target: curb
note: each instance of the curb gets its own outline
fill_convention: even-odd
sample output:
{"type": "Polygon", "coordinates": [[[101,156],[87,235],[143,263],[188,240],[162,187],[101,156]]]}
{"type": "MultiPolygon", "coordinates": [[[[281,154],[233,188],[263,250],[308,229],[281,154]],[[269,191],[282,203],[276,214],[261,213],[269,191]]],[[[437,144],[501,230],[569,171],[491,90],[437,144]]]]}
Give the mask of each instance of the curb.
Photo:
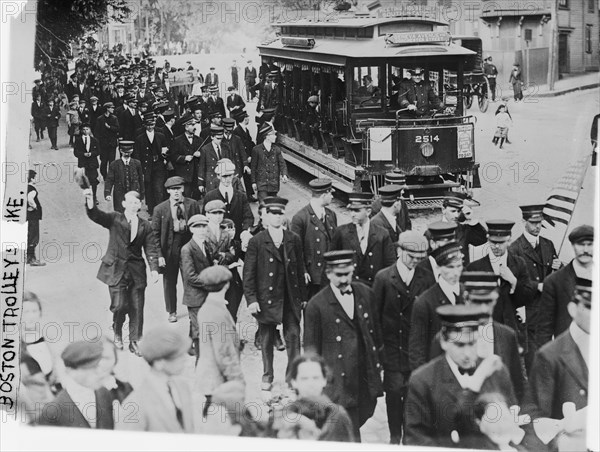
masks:
{"type": "Polygon", "coordinates": [[[586,90],[596,88],[600,86],[600,82],[596,82],[598,83],[593,83],[576,87],[566,89],[557,91],[538,93],[536,97],[554,97],[559,96],[573,92],[578,91],[586,90]]]}

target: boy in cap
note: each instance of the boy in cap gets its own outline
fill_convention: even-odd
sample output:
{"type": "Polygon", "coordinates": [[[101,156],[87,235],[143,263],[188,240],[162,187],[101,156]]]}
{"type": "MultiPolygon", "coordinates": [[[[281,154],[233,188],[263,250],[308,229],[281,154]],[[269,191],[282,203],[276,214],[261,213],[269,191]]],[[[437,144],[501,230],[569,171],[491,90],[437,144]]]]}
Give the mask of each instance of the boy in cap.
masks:
{"type": "Polygon", "coordinates": [[[334,234],[331,245],[331,250],[353,249],[356,253],[356,268],[354,274],[355,279],[371,286],[378,271],[393,264],[396,260],[393,243],[387,230],[371,223],[369,217],[373,195],[369,193],[355,193],[350,193],[348,208],[351,212],[352,222],[339,227],[334,234]]]}
{"type": "Polygon", "coordinates": [[[39,201],[37,188],[35,186],[35,178],[37,174],[35,170],[28,170],[27,203],[27,212],[26,217],[28,229],[27,240],[27,264],[33,266],[43,266],[47,265],[36,258],[35,250],[39,242],[40,237],[39,224],[42,218],[42,207],[39,201]]]}
{"type": "Polygon", "coordinates": [[[103,352],[103,345],[101,341],[79,341],[68,344],[61,355],[65,368],[65,374],[62,382],[63,388],[57,395],[55,399],[43,408],[40,419],[40,425],[82,428],[105,429],[114,429],[112,399],[108,390],[102,386],[102,374],[98,368],[103,352]]]}
{"type": "Polygon", "coordinates": [[[113,201],[113,207],[116,212],[123,212],[123,202],[125,194],[131,191],[135,191],[140,194],[140,199],[144,200],[145,187],[142,168],[140,161],[131,157],[133,152],[134,141],[119,141],[119,148],[121,155],[121,159],[113,161],[109,166],[107,175],[105,179],[104,194],[106,201],[113,201]]]}
{"type": "Polygon", "coordinates": [[[115,160],[116,153],[116,149],[118,145],[119,128],[119,122],[114,113],[115,107],[114,102],[108,102],[104,104],[104,114],[97,119],[95,127],[94,134],[98,140],[100,148],[100,172],[103,178],[106,178],[109,164],[115,160]]]}
{"type": "Polygon", "coordinates": [[[192,340],[192,346],[188,353],[198,358],[199,340],[198,312],[206,299],[207,293],[204,287],[200,282],[199,276],[203,269],[213,266],[213,261],[207,241],[209,220],[205,215],[197,214],[188,219],[188,226],[192,234],[192,238],[181,250],[180,265],[184,287],[183,305],[187,306],[190,323],[190,336],[192,340]]]}
{"type": "Polygon", "coordinates": [[[320,291],[322,286],[326,283],[324,254],[328,251],[337,226],[337,215],[328,207],[333,199],[333,188],[331,179],[314,179],[309,182],[312,196],[308,204],[295,214],[291,222],[291,230],[301,238],[305,265],[309,278],[306,282],[308,286],[308,293],[309,299],[320,291]]]}
{"type": "Polygon", "coordinates": [[[534,297],[537,289],[537,284],[531,281],[528,274],[525,261],[508,250],[512,229],[514,222],[506,220],[487,220],[489,249],[486,256],[468,265],[466,269],[470,271],[478,271],[493,272],[500,277],[499,298],[493,313],[494,320],[512,328],[519,335],[519,345],[526,351],[526,327],[517,315],[517,309],[529,304],[534,297]]]}
{"type": "Polygon", "coordinates": [[[309,301],[305,311],[304,332],[304,344],[305,352],[313,352],[322,356],[330,369],[332,376],[324,390],[324,394],[328,396],[332,402],[342,405],[347,411],[352,421],[355,436],[360,442],[360,427],[373,415],[377,400],[383,394],[380,373],[382,369],[379,360],[379,354],[381,347],[381,332],[373,309],[374,295],[370,288],[358,282],[353,282],[354,260],[354,250],[338,250],[325,253],[326,273],[329,283],[309,301]]]}
{"type": "Polygon", "coordinates": [[[123,402],[117,424],[117,430],[161,432],[168,433],[194,433],[194,410],[192,393],[187,383],[180,376],[185,369],[186,361],[186,351],[189,346],[189,340],[180,334],[175,328],[168,326],[162,326],[149,331],[140,345],[140,352],[150,368],[143,381],[123,402]],[[127,407],[136,407],[136,412],[134,416],[127,412],[127,407]]]}
{"type": "Polygon", "coordinates": [[[271,124],[267,122],[262,125],[258,133],[264,137],[263,143],[258,145],[253,148],[251,158],[251,168],[252,188],[257,193],[258,201],[261,202],[268,196],[276,196],[280,188],[280,179],[286,184],[288,180],[288,175],[287,166],[280,149],[275,144],[277,137],[277,132],[271,124]]]}
{"type": "Polygon", "coordinates": [[[405,406],[405,433],[402,444],[429,447],[461,447],[455,431],[460,428],[461,417],[473,409],[473,403],[479,395],[491,393],[500,393],[508,406],[514,405],[516,401],[508,372],[498,356],[492,355],[482,359],[478,357],[477,346],[480,339],[479,330],[480,322],[487,317],[487,313],[479,307],[470,305],[444,305],[436,309],[441,329],[440,343],[444,353],[413,372],[410,378],[405,406]]]}
{"type": "Polygon", "coordinates": [[[249,311],[258,321],[262,352],[263,372],[262,382],[263,398],[269,398],[274,377],[273,362],[273,349],[278,325],[282,324],[289,365],[300,352],[300,326],[301,312],[307,300],[305,283],[306,278],[300,238],[294,233],[281,228],[288,199],[268,196],[265,200],[268,220],[268,228],[250,239],[246,254],[243,278],[245,294],[249,311]]]}
{"type": "Polygon", "coordinates": [[[75,138],[74,147],[74,154],[78,161],[78,168],[84,168],[85,174],[89,181],[94,195],[94,201],[98,204],[96,192],[99,183],[98,178],[99,174],[98,172],[99,164],[98,159],[100,152],[98,140],[91,135],[91,125],[88,123],[81,123],[81,135],[75,138]]]}
{"type": "Polygon", "coordinates": [[[177,321],[177,282],[180,271],[180,261],[181,249],[192,237],[188,224],[189,219],[200,212],[200,208],[197,202],[183,195],[185,181],[179,176],[168,178],[164,185],[170,198],[155,207],[152,217],[152,226],[159,248],[159,255],[158,262],[163,274],[163,284],[165,304],[169,322],[173,323],[177,321]]]}
{"type": "Polygon", "coordinates": [[[439,318],[435,313],[439,306],[450,304],[455,305],[464,303],[459,285],[459,278],[463,268],[463,257],[460,244],[453,241],[434,250],[431,254],[435,260],[440,272],[437,282],[415,299],[412,309],[410,324],[409,343],[409,359],[410,367],[413,371],[430,360],[429,354],[431,342],[440,328],[439,318]]]}
{"type": "Polygon", "coordinates": [[[427,256],[428,243],[424,235],[416,231],[404,231],[399,236],[396,246],[398,258],[395,264],[381,270],[376,274],[373,286],[374,298],[373,310],[376,320],[381,327],[383,345],[384,388],[386,393],[386,403],[391,444],[400,444],[402,433],[404,402],[410,372],[409,357],[409,340],[411,313],[415,298],[419,296],[435,283],[432,274],[417,264],[427,256]]]}
{"type": "Polygon", "coordinates": [[[571,300],[575,285],[576,277],[592,280],[596,274],[594,270],[593,253],[595,231],[591,225],[581,225],[573,229],[568,236],[574,251],[575,258],[564,267],[548,276],[544,281],[543,289],[539,304],[539,321],[537,327],[536,339],[540,346],[551,340],[553,336],[557,337],[570,327],[571,319],[567,306],[571,300]]]}
{"type": "Polygon", "coordinates": [[[530,280],[537,285],[537,289],[532,298],[526,306],[527,338],[527,353],[525,357],[526,367],[529,371],[535,353],[539,347],[536,335],[536,330],[539,320],[539,303],[545,279],[553,272],[561,268],[562,264],[559,259],[552,241],[540,235],[543,217],[542,213],[544,205],[528,205],[520,207],[523,216],[524,230],[523,234],[514,241],[509,247],[509,252],[524,259],[530,280]]]}
{"type": "Polygon", "coordinates": [[[201,395],[206,396],[206,402],[210,403],[212,393],[220,385],[229,381],[237,381],[244,382],[240,354],[240,343],[236,328],[235,322],[228,310],[228,302],[225,295],[231,285],[232,275],[230,270],[220,264],[203,270],[199,275],[199,279],[208,293],[205,302],[198,312],[198,321],[201,339],[199,352],[200,356],[196,371],[196,387],[201,395]]]}

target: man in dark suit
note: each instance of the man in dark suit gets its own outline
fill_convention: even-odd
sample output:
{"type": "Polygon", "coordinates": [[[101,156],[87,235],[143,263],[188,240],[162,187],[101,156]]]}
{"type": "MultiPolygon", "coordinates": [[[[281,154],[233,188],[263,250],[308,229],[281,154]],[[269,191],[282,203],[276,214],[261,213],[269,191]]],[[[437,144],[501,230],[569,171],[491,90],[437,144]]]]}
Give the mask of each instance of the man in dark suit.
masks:
{"type": "Polygon", "coordinates": [[[238,177],[242,177],[242,176],[250,173],[250,169],[244,144],[241,138],[233,133],[233,130],[236,124],[235,120],[231,118],[224,118],[222,124],[223,124],[224,132],[223,143],[225,151],[224,157],[232,161],[236,167],[236,173],[238,177]]]}
{"type": "Polygon", "coordinates": [[[155,116],[152,112],[145,116],[144,123],[145,131],[138,135],[135,140],[133,158],[139,160],[141,164],[144,177],[146,200],[149,215],[151,215],[155,206],[163,201],[166,197],[165,195],[164,184],[167,177],[167,169],[164,161],[168,151],[167,141],[164,135],[160,132],[155,130],[155,116]]]}
{"type": "MultiPolygon", "coordinates": [[[[577,278],[572,300],[566,306],[573,320],[568,328],[553,341],[544,345],[536,354],[530,375],[531,392],[526,409],[534,418],[543,417],[562,420],[565,415],[563,404],[569,402],[575,404],[575,410],[580,410],[588,405],[588,387],[590,355],[590,332],[592,293],[592,280],[577,278]]],[[[585,423],[579,427],[586,428],[585,423]]]]}
{"type": "Polygon", "coordinates": [[[219,89],[216,85],[209,88],[210,97],[208,98],[207,103],[208,117],[214,113],[219,113],[223,118],[226,117],[225,105],[222,98],[219,95],[219,89]]]}
{"type": "Polygon", "coordinates": [[[236,92],[236,88],[231,85],[228,89],[228,94],[226,104],[227,109],[229,112],[230,117],[233,117],[235,113],[244,109],[246,105],[242,97],[236,92]]]}
{"type": "Polygon", "coordinates": [[[102,108],[99,104],[99,98],[95,96],[90,96],[90,104],[88,109],[89,113],[89,122],[94,128],[98,118],[101,116],[103,112],[102,108]]]}
{"type": "Polygon", "coordinates": [[[129,319],[129,350],[139,356],[138,343],[142,335],[145,288],[147,284],[146,275],[146,264],[142,256],[142,248],[150,267],[153,283],[158,282],[158,247],[150,223],[137,215],[142,205],[138,192],[132,191],[126,193],[122,202],[123,212],[104,213],[95,206],[91,189],[84,190],[86,198],[87,214],[91,220],[109,230],[109,241],[107,250],[97,275],[98,279],[108,285],[111,298],[110,310],[113,314],[113,328],[115,335],[115,344],[119,350],[123,348],[122,328],[127,315],[129,319]]]}
{"type": "Polygon", "coordinates": [[[93,193],[94,202],[98,205],[97,194],[97,187],[99,183],[98,178],[98,171],[99,165],[98,158],[100,154],[98,140],[91,135],[91,127],[89,123],[81,123],[81,135],[75,138],[74,147],[74,154],[78,161],[78,167],[83,168],[91,186],[93,193]]]}
{"type": "MultiPolygon", "coordinates": [[[[410,218],[408,206],[402,197],[404,193],[404,187],[406,184],[406,177],[404,174],[394,171],[385,175],[385,184],[388,185],[400,186],[401,188],[399,199],[399,204],[395,208],[396,229],[398,233],[412,229],[412,223],[410,218]]],[[[375,216],[381,211],[382,203],[381,195],[372,203],[371,210],[371,217],[375,216]]]]}
{"type": "Polygon", "coordinates": [[[398,260],[395,264],[378,272],[373,285],[373,309],[377,321],[381,326],[381,332],[383,347],[384,387],[386,395],[386,404],[391,444],[400,444],[402,433],[404,402],[409,377],[411,371],[409,363],[409,336],[411,328],[410,321],[414,300],[435,283],[432,274],[417,265],[427,254],[427,240],[421,233],[414,231],[401,232],[397,245],[398,260]]]}
{"type": "Polygon", "coordinates": [[[440,323],[439,318],[436,314],[436,309],[440,306],[448,304],[454,305],[463,303],[459,285],[459,278],[463,269],[461,245],[457,242],[450,242],[434,250],[431,254],[435,261],[440,273],[436,283],[415,299],[410,320],[411,327],[409,335],[409,358],[410,368],[412,372],[430,360],[429,352],[431,343],[436,334],[440,329],[440,323]]]}
{"type": "Polygon", "coordinates": [[[218,161],[226,157],[227,151],[223,143],[224,131],[223,127],[212,124],[210,129],[211,135],[211,141],[201,148],[201,155],[198,164],[198,181],[200,193],[204,193],[213,190],[219,186],[219,180],[215,172],[218,161]]]}
{"type": "Polygon", "coordinates": [[[456,241],[456,235],[457,223],[453,222],[445,222],[439,221],[428,225],[425,234],[429,244],[429,253],[426,259],[420,262],[418,266],[423,268],[431,273],[434,277],[434,281],[438,280],[440,273],[440,269],[431,253],[438,248],[452,241],[456,241]]]}
{"type": "Polygon", "coordinates": [[[525,306],[531,302],[537,290],[537,285],[530,280],[524,260],[508,251],[508,247],[514,222],[505,220],[487,221],[488,231],[488,241],[490,249],[487,255],[467,266],[467,271],[478,271],[493,272],[500,277],[501,281],[499,291],[500,295],[493,315],[494,321],[505,324],[514,330],[518,335],[520,345],[525,351],[526,343],[526,335],[525,328],[520,318],[517,317],[516,309],[525,306]]]}
{"type": "Polygon", "coordinates": [[[164,185],[169,195],[169,199],[157,205],[154,210],[152,217],[152,227],[159,246],[159,266],[163,272],[163,286],[166,310],[169,315],[168,320],[172,323],[177,321],[177,281],[180,270],[180,261],[181,249],[192,238],[188,225],[189,219],[201,212],[198,203],[192,199],[183,196],[184,179],[178,176],[168,178],[164,185]]]}
{"type": "Polygon", "coordinates": [[[326,253],[325,258],[327,265],[326,275],[330,283],[314,296],[308,303],[305,313],[304,346],[306,351],[312,351],[323,357],[331,371],[331,378],[323,391],[334,403],[342,405],[347,411],[352,421],[356,438],[360,441],[360,427],[373,415],[377,400],[383,394],[380,373],[382,369],[379,358],[379,352],[381,345],[381,332],[373,307],[374,295],[370,288],[358,282],[353,282],[354,254],[353,250],[339,250],[326,253]]]}
{"type": "Polygon", "coordinates": [[[254,87],[256,83],[257,73],[256,68],[252,65],[252,61],[248,59],[247,64],[244,70],[244,76],[246,91],[246,97],[247,101],[251,101],[254,97],[256,93],[255,92],[254,87]]]}
{"type": "Polygon", "coordinates": [[[247,198],[245,193],[239,190],[234,189],[232,183],[236,170],[235,165],[230,161],[226,159],[221,159],[217,164],[215,171],[220,182],[218,187],[208,192],[204,198],[204,205],[213,200],[219,200],[225,203],[225,212],[224,217],[232,220],[235,226],[236,233],[233,240],[240,240],[241,233],[250,229],[254,223],[254,218],[247,198]]]}
{"type": "Polygon", "coordinates": [[[45,128],[45,119],[43,113],[43,104],[41,100],[41,96],[39,93],[34,99],[31,106],[31,115],[33,118],[34,123],[34,127],[36,134],[36,141],[38,142],[42,139],[44,139],[43,133],[45,128]]]}
{"type": "Polygon", "coordinates": [[[287,376],[291,362],[300,352],[300,328],[301,312],[307,301],[305,282],[306,275],[303,258],[301,240],[296,234],[282,228],[287,199],[275,197],[265,198],[268,221],[268,228],[250,239],[246,253],[243,279],[244,291],[249,311],[258,320],[263,366],[264,371],[261,388],[264,392],[263,398],[269,398],[274,377],[273,362],[273,348],[278,325],[283,324],[283,332],[288,358],[287,376]]]}
{"type": "Polygon", "coordinates": [[[198,311],[205,301],[208,293],[204,288],[199,277],[202,270],[213,265],[213,260],[208,248],[207,240],[209,219],[204,215],[197,214],[188,219],[188,227],[192,234],[192,238],[181,250],[180,265],[184,287],[183,305],[187,306],[190,323],[190,328],[189,333],[192,340],[192,346],[190,350],[190,354],[198,357],[199,347],[199,334],[198,311]]]}
{"type": "Polygon", "coordinates": [[[88,123],[90,120],[90,114],[89,110],[87,106],[87,102],[84,98],[80,98],[77,110],[77,112],[79,116],[80,123],[88,123]]]}
{"type": "Polygon", "coordinates": [[[79,428],[108,429],[112,430],[114,426],[112,399],[109,390],[102,386],[103,373],[99,368],[99,364],[102,359],[104,346],[102,341],[77,341],[67,345],[61,355],[65,368],[65,375],[61,382],[63,387],[54,400],[41,409],[39,425],[79,428]]]}
{"type": "Polygon", "coordinates": [[[404,231],[398,225],[398,217],[403,210],[401,197],[402,187],[398,185],[387,185],[379,189],[381,209],[376,215],[371,218],[371,223],[388,231],[392,242],[396,243],[398,240],[399,234],[404,231]]]}
{"type": "Polygon", "coordinates": [[[571,299],[575,284],[576,277],[594,280],[593,265],[594,227],[587,225],[575,227],[568,237],[574,250],[575,258],[566,266],[546,278],[540,300],[539,319],[536,336],[540,346],[551,340],[553,336],[557,337],[569,327],[570,319],[567,306],[571,299]]]}
{"type": "MultiPolygon", "coordinates": [[[[237,124],[232,133],[240,137],[242,140],[247,158],[246,165],[251,165],[251,159],[252,151],[256,144],[252,139],[248,128],[249,120],[249,116],[245,110],[237,113],[234,117],[237,123],[237,124]]],[[[252,187],[252,180],[250,171],[244,171],[243,177],[246,190],[250,200],[254,201],[258,200],[254,196],[254,191],[252,187]]]]}
{"type": "Polygon", "coordinates": [[[28,170],[27,201],[27,211],[26,215],[27,225],[27,264],[31,266],[43,266],[47,265],[36,258],[36,247],[38,246],[40,239],[40,222],[42,218],[43,211],[42,206],[38,198],[38,191],[35,185],[35,180],[37,173],[33,170],[28,170]]]}
{"type": "Polygon", "coordinates": [[[210,72],[206,74],[205,80],[205,84],[209,87],[216,86],[218,91],[219,80],[219,76],[215,73],[215,69],[214,67],[210,67],[210,72]]]}
{"type": "Polygon", "coordinates": [[[436,447],[459,447],[453,432],[459,428],[464,409],[472,411],[477,395],[497,392],[504,398],[507,406],[512,406],[516,401],[508,372],[498,356],[492,355],[482,360],[477,356],[477,344],[480,339],[479,330],[480,321],[488,316],[480,307],[460,305],[439,306],[436,311],[441,325],[441,346],[445,353],[414,371],[410,378],[405,406],[404,444],[413,446],[436,447]]]}
{"type": "Polygon", "coordinates": [[[114,114],[115,106],[112,102],[106,102],[103,107],[105,111],[103,115],[99,117],[95,125],[94,135],[98,140],[100,148],[100,174],[106,179],[108,166],[115,160],[116,154],[116,149],[118,144],[119,128],[119,123],[117,118],[114,114]]]}
{"type": "Polygon", "coordinates": [[[280,178],[283,183],[287,183],[288,179],[287,165],[283,157],[281,149],[275,145],[277,138],[277,132],[271,123],[266,122],[260,127],[258,135],[263,139],[262,143],[253,148],[251,158],[251,168],[252,188],[257,194],[259,202],[263,200],[268,196],[276,196],[280,187],[280,178]]]}
{"type": "Polygon", "coordinates": [[[306,271],[311,278],[307,281],[309,298],[313,297],[328,281],[325,277],[325,264],[324,255],[328,251],[337,226],[337,216],[332,210],[328,208],[333,198],[332,180],[328,179],[314,179],[309,182],[312,197],[309,203],[295,214],[292,219],[290,229],[301,238],[306,271]]]}
{"type": "Polygon", "coordinates": [[[280,102],[279,91],[279,87],[276,79],[280,73],[277,69],[276,71],[272,71],[267,74],[267,78],[265,83],[261,90],[260,96],[260,100],[257,106],[257,112],[267,109],[277,108],[280,102]]]}
{"type": "Polygon", "coordinates": [[[55,104],[54,100],[50,98],[47,103],[47,105],[43,108],[44,124],[48,131],[48,136],[51,142],[51,150],[58,150],[57,141],[57,131],[61,115],[59,106],[55,104]]]}
{"type": "Polygon", "coordinates": [[[122,202],[126,193],[134,190],[138,193],[143,201],[145,187],[142,168],[140,161],[132,158],[134,142],[128,141],[120,141],[119,144],[121,159],[113,161],[109,166],[104,186],[104,196],[107,201],[113,201],[113,207],[115,211],[123,212],[123,206],[122,202]]]}
{"type": "Polygon", "coordinates": [[[184,194],[187,197],[192,197],[196,194],[198,186],[198,172],[197,168],[201,153],[201,140],[193,134],[194,130],[195,120],[191,117],[184,123],[185,133],[175,138],[170,154],[170,158],[174,168],[175,175],[182,177],[185,181],[184,194]]]}
{"type": "Polygon", "coordinates": [[[351,212],[352,222],[339,227],[334,234],[331,244],[331,250],[353,249],[356,253],[356,266],[354,274],[355,279],[371,286],[378,271],[393,264],[396,260],[395,248],[389,234],[386,230],[371,223],[369,219],[370,207],[373,195],[369,193],[350,193],[349,198],[349,203],[347,207],[351,212]]]}
{"type": "Polygon", "coordinates": [[[435,93],[428,80],[423,79],[425,71],[421,68],[416,68],[411,71],[412,81],[408,86],[408,90],[399,97],[401,107],[413,111],[415,115],[420,116],[429,114],[431,110],[440,110],[444,108],[444,104],[435,93]]]}
{"type": "Polygon", "coordinates": [[[137,111],[137,101],[133,94],[128,94],[125,98],[125,102],[123,106],[123,109],[118,117],[120,127],[119,132],[121,139],[129,141],[134,141],[136,137],[136,130],[142,126],[142,120],[137,111]]]}
{"type": "Polygon", "coordinates": [[[532,282],[537,284],[537,289],[532,298],[526,306],[527,344],[525,358],[525,367],[529,370],[536,352],[540,345],[535,336],[539,320],[539,303],[543,286],[543,281],[554,271],[559,269],[561,265],[553,243],[548,239],[540,236],[544,205],[530,205],[521,207],[524,223],[524,233],[509,246],[509,250],[513,255],[521,257],[525,262],[529,277],[532,282]]]}

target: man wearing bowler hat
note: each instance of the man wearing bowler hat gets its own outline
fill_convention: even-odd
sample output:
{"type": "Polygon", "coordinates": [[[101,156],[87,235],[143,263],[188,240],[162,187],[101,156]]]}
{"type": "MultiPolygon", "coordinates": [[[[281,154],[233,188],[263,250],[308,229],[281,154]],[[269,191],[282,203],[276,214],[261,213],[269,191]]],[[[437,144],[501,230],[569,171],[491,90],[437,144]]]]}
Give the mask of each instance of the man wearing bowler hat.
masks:
{"type": "Polygon", "coordinates": [[[384,386],[386,394],[386,403],[391,444],[400,444],[402,433],[404,402],[409,377],[411,371],[409,361],[409,336],[411,329],[411,316],[414,300],[435,283],[432,274],[417,265],[427,256],[428,243],[424,235],[416,231],[405,231],[400,233],[396,246],[398,260],[392,265],[378,272],[373,285],[373,310],[377,322],[381,327],[383,348],[384,386]]]}
{"type": "Polygon", "coordinates": [[[169,322],[177,322],[177,282],[180,271],[180,261],[181,249],[192,237],[188,224],[189,219],[200,213],[200,207],[196,201],[183,195],[185,181],[180,176],[168,178],[164,185],[170,198],[155,207],[152,217],[152,226],[159,248],[159,255],[158,262],[163,274],[163,282],[165,305],[169,322]]]}
{"type": "Polygon", "coordinates": [[[114,113],[115,106],[113,102],[108,102],[103,105],[104,110],[104,114],[97,119],[95,126],[94,135],[98,140],[100,148],[100,172],[102,177],[106,178],[107,174],[108,165],[115,160],[117,145],[118,147],[119,125],[118,120],[114,113]]]}
{"type": "Polygon", "coordinates": [[[253,148],[251,158],[251,168],[252,188],[257,193],[258,201],[261,202],[268,196],[276,196],[280,188],[280,180],[287,184],[288,177],[287,165],[283,157],[281,149],[275,145],[277,138],[277,132],[270,122],[263,124],[259,130],[259,135],[264,136],[264,141],[253,148]]]}
{"type": "Polygon", "coordinates": [[[538,285],[530,280],[525,261],[508,250],[512,229],[514,222],[507,220],[491,220],[486,222],[488,229],[488,239],[489,249],[487,255],[467,266],[467,271],[480,271],[493,272],[500,277],[499,299],[494,310],[493,317],[495,321],[505,324],[515,330],[519,336],[519,345],[526,351],[526,327],[516,313],[517,308],[526,306],[533,300],[538,285]]]}
{"type": "Polygon", "coordinates": [[[107,201],[113,201],[113,207],[115,211],[123,212],[123,207],[122,202],[126,193],[131,191],[135,191],[140,194],[140,199],[144,200],[145,187],[142,168],[140,161],[131,157],[135,143],[132,141],[119,141],[119,148],[121,155],[121,159],[113,161],[109,166],[107,175],[105,180],[104,195],[107,201]]]}
{"type": "Polygon", "coordinates": [[[288,370],[290,364],[300,352],[300,328],[301,312],[305,305],[307,298],[305,282],[306,275],[300,238],[295,233],[281,228],[288,199],[276,197],[266,197],[265,202],[268,220],[268,228],[250,239],[246,254],[243,278],[244,290],[249,311],[258,320],[263,365],[262,390],[264,399],[270,398],[270,392],[274,378],[273,359],[273,349],[278,325],[282,324],[284,337],[288,358],[288,370]]]}
{"type": "Polygon", "coordinates": [[[396,260],[394,245],[387,230],[371,223],[369,216],[373,195],[369,193],[350,193],[348,208],[351,212],[352,222],[338,227],[332,239],[331,250],[353,249],[356,253],[356,258],[354,278],[366,284],[371,286],[378,271],[393,264],[396,260]]]}
{"type": "Polygon", "coordinates": [[[175,175],[182,177],[185,181],[184,190],[185,197],[195,197],[198,190],[198,162],[201,156],[201,140],[194,133],[195,119],[191,117],[185,121],[184,126],[185,132],[175,138],[170,154],[170,160],[174,167],[175,175]]]}
{"type": "Polygon", "coordinates": [[[308,286],[308,294],[309,298],[315,295],[327,281],[325,277],[325,264],[324,255],[329,250],[333,236],[337,227],[337,216],[329,207],[333,197],[333,188],[331,179],[314,179],[309,182],[312,197],[308,204],[295,214],[291,222],[291,230],[297,234],[301,239],[306,270],[310,278],[306,282],[308,286]]]}
{"type": "Polygon", "coordinates": [[[304,334],[304,347],[306,352],[314,352],[323,357],[331,371],[331,376],[323,392],[335,403],[342,405],[347,411],[352,421],[355,436],[360,442],[360,427],[373,415],[378,397],[383,395],[380,373],[382,369],[379,358],[381,346],[381,331],[373,309],[374,295],[370,288],[353,280],[354,262],[354,250],[338,250],[325,253],[326,273],[329,283],[309,301],[305,311],[304,334]]]}
{"type": "Polygon", "coordinates": [[[525,358],[526,369],[530,369],[533,358],[539,346],[536,336],[536,330],[539,320],[539,303],[545,279],[554,271],[559,269],[562,265],[559,259],[552,241],[540,235],[543,217],[542,213],[544,205],[526,205],[521,207],[524,227],[524,233],[509,246],[509,252],[522,258],[525,262],[528,274],[532,282],[537,284],[537,289],[532,299],[526,306],[527,340],[527,353],[525,358]]]}
{"type": "Polygon", "coordinates": [[[539,305],[539,319],[536,338],[540,346],[551,340],[553,336],[557,337],[569,327],[571,320],[567,307],[571,299],[575,286],[576,277],[593,280],[596,275],[593,262],[594,228],[589,225],[581,225],[571,231],[568,238],[572,245],[575,257],[571,262],[545,279],[539,305]]]}

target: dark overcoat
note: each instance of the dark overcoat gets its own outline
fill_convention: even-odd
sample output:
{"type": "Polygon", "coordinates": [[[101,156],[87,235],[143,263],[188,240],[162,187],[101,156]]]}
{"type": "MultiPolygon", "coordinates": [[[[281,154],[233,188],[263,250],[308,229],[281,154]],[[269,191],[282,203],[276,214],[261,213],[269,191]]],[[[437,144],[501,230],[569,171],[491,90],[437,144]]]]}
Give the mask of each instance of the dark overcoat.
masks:
{"type": "MultiPolygon", "coordinates": [[[[201,282],[199,276],[203,269],[213,266],[213,262],[210,256],[206,256],[194,239],[192,239],[181,249],[180,266],[184,287],[183,305],[190,307],[200,307],[204,304],[208,292],[204,290],[201,282]]],[[[208,248],[207,242],[205,242],[205,247],[208,248]]]]}
{"type": "MultiPolygon", "coordinates": [[[[249,204],[246,194],[238,190],[233,189],[233,195],[228,204],[218,188],[217,188],[207,193],[203,200],[204,205],[213,200],[220,200],[226,204],[226,210],[224,218],[228,218],[233,221],[236,229],[236,234],[233,240],[239,240],[242,231],[250,229],[254,223],[254,217],[249,204]]],[[[201,209],[205,212],[204,208],[201,209]]]]}
{"type": "Polygon", "coordinates": [[[263,144],[254,147],[252,151],[251,162],[251,175],[252,183],[257,185],[258,191],[278,192],[280,187],[280,177],[284,175],[288,175],[286,163],[284,159],[280,148],[276,145],[272,145],[271,151],[267,152],[263,144]]]}
{"type": "MultiPolygon", "coordinates": [[[[57,394],[56,398],[42,409],[40,417],[39,424],[45,426],[55,426],[77,428],[92,428],[88,422],[65,389],[63,389],[57,394]]],[[[95,407],[96,429],[106,429],[110,430],[114,429],[114,425],[112,399],[110,392],[105,388],[101,388],[95,391],[95,407]]]]}
{"type": "MultiPolygon", "coordinates": [[[[155,206],[152,217],[152,228],[156,236],[157,243],[159,244],[159,256],[168,259],[172,249],[174,232],[173,229],[173,217],[171,211],[171,201],[168,199],[155,206]]],[[[191,198],[183,197],[183,208],[186,221],[194,215],[201,213],[199,203],[191,198]]],[[[188,229],[184,234],[182,241],[183,244],[188,243],[192,236],[188,229]]]]}

